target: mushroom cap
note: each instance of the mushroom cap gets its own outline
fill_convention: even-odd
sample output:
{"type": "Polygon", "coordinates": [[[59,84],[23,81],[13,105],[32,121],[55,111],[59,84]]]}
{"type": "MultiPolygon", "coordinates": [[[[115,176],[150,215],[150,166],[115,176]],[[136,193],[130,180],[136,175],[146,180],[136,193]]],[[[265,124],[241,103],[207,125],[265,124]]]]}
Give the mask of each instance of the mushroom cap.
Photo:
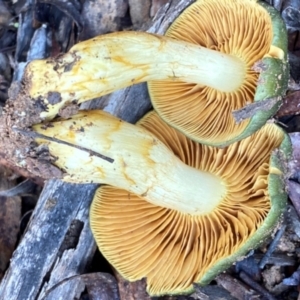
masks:
{"type": "Polygon", "coordinates": [[[241,87],[233,92],[222,92],[210,87],[194,84],[168,80],[148,82],[149,92],[154,108],[165,121],[191,138],[207,145],[224,146],[248,136],[265,124],[268,119],[276,112],[281,103],[281,97],[286,92],[289,73],[287,61],[287,36],[284,23],[274,8],[249,0],[198,0],[184,11],[174,22],[166,33],[167,36],[192,43],[238,57],[245,62],[247,68],[244,82],[241,87]],[[233,111],[239,110],[250,104],[264,100],[272,98],[272,101],[261,102],[262,106],[254,106],[247,118],[238,124],[234,117],[233,111]]]}
{"type": "Polygon", "coordinates": [[[131,281],[147,278],[147,290],[150,295],[179,294],[193,292],[193,283],[206,284],[240,257],[263,242],[278,223],[286,205],[286,194],[284,190],[283,171],[282,165],[285,160],[285,155],[290,153],[289,139],[280,128],[273,124],[268,124],[251,136],[222,149],[196,143],[162,121],[155,112],[151,112],[137,124],[152,132],[164,143],[187,165],[217,175],[226,183],[227,193],[215,208],[209,213],[193,216],[179,211],[151,204],[142,197],[105,184],[97,190],[90,211],[90,222],[92,231],[101,252],[123,277],[131,281]]]}

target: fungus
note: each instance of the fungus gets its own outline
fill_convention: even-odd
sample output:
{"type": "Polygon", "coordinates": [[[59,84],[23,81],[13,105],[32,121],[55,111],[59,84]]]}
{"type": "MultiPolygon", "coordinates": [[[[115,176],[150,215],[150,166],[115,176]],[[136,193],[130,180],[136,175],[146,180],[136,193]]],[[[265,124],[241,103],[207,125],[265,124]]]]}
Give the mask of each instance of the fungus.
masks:
{"type": "Polygon", "coordinates": [[[198,0],[184,11],[171,26],[164,37],[143,32],[119,32],[96,37],[73,46],[69,52],[56,58],[31,62],[26,69],[25,81],[28,85],[29,96],[39,101],[45,109],[40,115],[42,119],[51,119],[58,114],[61,108],[72,102],[78,103],[110,93],[118,89],[134,84],[148,81],[151,99],[154,107],[165,121],[196,141],[207,144],[224,146],[248,136],[262,126],[277,110],[287,86],[288,72],[285,27],[279,15],[273,8],[251,0],[198,0]],[[237,124],[232,115],[233,111],[266,99],[267,104],[260,109],[253,110],[249,117],[237,124]],[[269,97],[276,101],[268,101],[269,97]]]}
{"type": "Polygon", "coordinates": [[[147,290],[150,295],[179,294],[192,292],[194,283],[205,285],[239,258],[265,241],[279,221],[286,205],[286,194],[284,188],[284,164],[286,157],[290,152],[290,144],[287,136],[276,124],[267,124],[251,136],[222,149],[200,144],[191,140],[162,121],[155,112],[150,112],[136,126],[117,119],[102,111],[83,111],[68,120],[52,121],[51,126],[35,125],[34,130],[40,135],[36,142],[48,144],[49,151],[56,159],[55,164],[66,171],[64,180],[78,183],[95,182],[109,184],[99,188],[95,196],[90,213],[90,222],[93,233],[101,252],[123,277],[131,281],[147,278],[147,290]]]}

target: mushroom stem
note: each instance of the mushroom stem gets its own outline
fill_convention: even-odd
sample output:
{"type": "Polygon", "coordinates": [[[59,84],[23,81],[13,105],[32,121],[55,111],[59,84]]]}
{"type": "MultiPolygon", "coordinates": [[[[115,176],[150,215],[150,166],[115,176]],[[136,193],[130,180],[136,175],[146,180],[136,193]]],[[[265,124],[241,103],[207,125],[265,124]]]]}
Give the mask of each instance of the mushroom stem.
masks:
{"type": "Polygon", "coordinates": [[[67,103],[74,100],[81,102],[107,94],[119,89],[141,82],[169,79],[176,81],[182,81],[190,83],[196,83],[202,86],[208,86],[224,92],[231,92],[236,90],[241,86],[245,79],[247,67],[244,61],[236,57],[189,43],[166,37],[143,32],[119,32],[96,37],[76,45],[67,53],[55,59],[32,61],[27,68],[26,76],[31,83],[30,96],[34,98],[43,96],[48,105],[48,112],[43,113],[45,118],[51,118],[67,103]]]}
{"type": "Polygon", "coordinates": [[[176,156],[156,137],[141,127],[124,122],[102,111],[83,111],[67,120],[53,122],[50,127],[39,124],[34,126],[35,131],[52,139],[37,138],[37,143],[46,143],[49,148],[50,154],[57,158],[55,164],[68,172],[63,180],[79,183],[100,183],[112,185],[138,195],[150,202],[159,206],[173,209],[193,215],[207,214],[217,206],[226,192],[225,185],[218,176],[198,170],[186,165],[176,156]],[[94,154],[95,152],[113,159],[109,161],[94,154]],[[57,143],[53,138],[64,141],[64,143],[57,143]],[[206,199],[215,199],[208,203],[206,199]],[[67,145],[68,142],[76,146],[67,145]],[[92,151],[84,150],[84,148],[92,151]]]}

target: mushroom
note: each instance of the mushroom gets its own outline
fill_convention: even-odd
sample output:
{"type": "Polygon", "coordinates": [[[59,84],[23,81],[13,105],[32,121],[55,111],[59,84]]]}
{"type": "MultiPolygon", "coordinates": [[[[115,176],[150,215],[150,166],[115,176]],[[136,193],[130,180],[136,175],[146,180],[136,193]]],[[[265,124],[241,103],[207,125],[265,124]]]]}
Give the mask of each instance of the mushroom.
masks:
{"type": "Polygon", "coordinates": [[[192,292],[194,283],[205,285],[239,258],[265,241],[278,223],[286,205],[286,193],[284,189],[284,164],[286,156],[290,155],[290,143],[288,137],[277,125],[269,123],[249,137],[222,149],[200,144],[191,140],[175,129],[164,123],[155,111],[149,113],[136,125],[129,124],[101,111],[83,111],[69,119],[51,122],[51,126],[37,125],[33,127],[39,137],[35,141],[47,144],[50,152],[56,159],[55,164],[66,171],[64,180],[78,183],[95,182],[109,184],[99,188],[95,196],[90,213],[90,222],[93,234],[101,252],[123,277],[131,281],[147,277],[147,290],[150,295],[179,294],[192,292]]]}
{"type": "Polygon", "coordinates": [[[79,103],[137,83],[148,81],[151,99],[154,107],[165,121],[191,138],[202,143],[219,146],[224,146],[248,136],[262,126],[277,110],[281,102],[281,96],[286,92],[288,76],[286,34],[284,25],[274,8],[252,0],[198,0],[184,11],[170,27],[165,36],[161,36],[143,32],[118,32],[96,37],[73,46],[69,52],[56,58],[31,62],[27,67],[24,79],[28,86],[28,95],[38,102],[41,109],[40,118],[45,119],[53,119],[66,104],[79,103]],[[237,124],[231,113],[255,102],[263,104],[256,107],[245,120],[237,124]]]}

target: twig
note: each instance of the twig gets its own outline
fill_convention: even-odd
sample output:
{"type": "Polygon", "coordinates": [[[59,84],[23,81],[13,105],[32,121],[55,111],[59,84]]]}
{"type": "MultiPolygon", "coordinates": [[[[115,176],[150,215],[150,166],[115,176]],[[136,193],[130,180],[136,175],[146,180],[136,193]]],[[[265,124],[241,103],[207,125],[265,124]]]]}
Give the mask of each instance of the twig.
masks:
{"type": "Polygon", "coordinates": [[[240,278],[246,283],[253,289],[262,294],[265,299],[270,300],[276,300],[276,298],[272,296],[269,292],[256,282],[249,276],[244,272],[243,271],[239,273],[240,278]]]}
{"type": "Polygon", "coordinates": [[[114,162],[114,159],[101,154],[94,151],[90,149],[64,141],[53,137],[49,137],[39,133],[35,132],[17,128],[13,128],[13,131],[19,132],[21,134],[35,139],[36,138],[40,138],[53,142],[60,144],[66,145],[89,153],[90,156],[93,156],[98,157],[112,163],[114,162]]]}
{"type": "Polygon", "coordinates": [[[261,260],[259,264],[259,268],[262,269],[263,269],[268,262],[269,259],[276,248],[278,244],[280,239],[285,231],[286,227],[286,225],[283,225],[277,232],[274,239],[273,240],[269,246],[269,247],[263,258],[261,260]]]}

